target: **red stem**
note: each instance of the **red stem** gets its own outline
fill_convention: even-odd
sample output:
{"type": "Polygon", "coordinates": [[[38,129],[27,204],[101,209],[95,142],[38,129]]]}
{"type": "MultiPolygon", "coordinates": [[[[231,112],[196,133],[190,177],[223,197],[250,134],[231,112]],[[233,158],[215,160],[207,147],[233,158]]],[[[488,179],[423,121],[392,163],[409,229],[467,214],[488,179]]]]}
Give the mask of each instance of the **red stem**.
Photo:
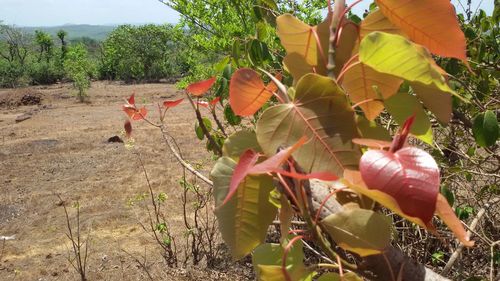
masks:
{"type": "Polygon", "coordinates": [[[292,281],[292,279],[288,272],[286,268],[286,263],[288,254],[291,249],[291,248],[295,242],[304,238],[304,236],[300,235],[302,236],[297,236],[291,239],[286,246],[283,253],[281,269],[282,269],[282,273],[284,274],[286,281],[292,281]]]}

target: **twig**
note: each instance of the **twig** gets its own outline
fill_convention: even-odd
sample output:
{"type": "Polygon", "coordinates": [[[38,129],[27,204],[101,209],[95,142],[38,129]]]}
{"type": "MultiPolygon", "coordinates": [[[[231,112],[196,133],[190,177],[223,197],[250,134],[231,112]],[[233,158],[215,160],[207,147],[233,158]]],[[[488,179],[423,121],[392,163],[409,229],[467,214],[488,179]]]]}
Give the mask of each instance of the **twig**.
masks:
{"type": "Polygon", "coordinates": [[[175,148],[172,140],[171,137],[166,130],[167,129],[163,126],[160,127],[162,134],[162,136],[165,142],[173,154],[181,165],[183,166],[193,174],[209,185],[213,187],[213,182],[205,176],[198,171],[192,166],[183,159],[179,153],[175,148]]]}
{"type": "MultiPolygon", "coordinates": [[[[485,214],[487,209],[499,202],[500,202],[500,197],[493,198],[490,202],[486,203],[484,207],[480,209],[478,213],[474,219],[471,223],[469,229],[470,230],[466,232],[469,236],[476,227],[479,221],[484,215],[485,214]]],[[[454,252],[445,266],[441,274],[443,275],[447,275],[458,258],[462,252],[464,247],[464,246],[461,242],[458,247],[454,252]]]]}

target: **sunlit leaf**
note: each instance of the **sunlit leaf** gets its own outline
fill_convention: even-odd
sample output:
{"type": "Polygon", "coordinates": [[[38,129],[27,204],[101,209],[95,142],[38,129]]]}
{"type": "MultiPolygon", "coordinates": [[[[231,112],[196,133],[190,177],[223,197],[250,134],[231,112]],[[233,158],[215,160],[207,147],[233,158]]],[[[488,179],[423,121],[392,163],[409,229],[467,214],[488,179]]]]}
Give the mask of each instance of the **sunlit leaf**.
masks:
{"type": "Polygon", "coordinates": [[[234,259],[239,259],[250,253],[255,247],[264,242],[268,228],[274,219],[277,213],[276,207],[269,202],[269,194],[273,188],[273,182],[272,177],[266,175],[256,176],[248,176],[240,185],[235,195],[226,204],[222,205],[222,203],[227,196],[231,179],[237,162],[228,157],[221,157],[217,162],[211,173],[211,177],[214,182],[214,195],[216,203],[216,208],[215,213],[218,219],[219,228],[224,240],[229,247],[234,259]]]}
{"type": "Polygon", "coordinates": [[[378,9],[369,14],[360,24],[360,35],[362,38],[372,32],[378,31],[395,34],[404,35],[404,33],[397,27],[387,18],[386,19],[385,15],[378,9]]]}
{"type": "Polygon", "coordinates": [[[361,41],[359,55],[360,61],[379,72],[389,74],[411,82],[417,82],[422,84],[456,96],[462,99],[448,85],[444,77],[442,76],[441,69],[437,67],[430,54],[424,47],[413,43],[401,36],[382,32],[372,32],[361,41]]]}
{"type": "Polygon", "coordinates": [[[285,14],[277,17],[277,33],[280,38],[282,44],[285,48],[288,54],[293,53],[297,53],[302,56],[309,65],[316,65],[319,54],[318,46],[316,36],[317,38],[317,28],[309,26],[293,16],[289,14],[285,14]]]}
{"type": "Polygon", "coordinates": [[[466,50],[466,40],[458,22],[454,7],[449,0],[412,0],[408,1],[390,0],[375,0],[382,12],[394,25],[398,27],[413,41],[426,47],[433,53],[441,56],[457,58],[467,63],[466,50]]]}
{"type": "Polygon", "coordinates": [[[272,90],[268,89],[260,77],[258,73],[251,69],[244,68],[236,71],[231,78],[229,92],[229,99],[232,110],[239,116],[250,116],[254,114],[269,100],[273,93],[272,90]]]}
{"type": "Polygon", "coordinates": [[[356,104],[357,103],[363,102],[360,106],[368,120],[373,120],[383,111],[384,107],[383,102],[379,100],[381,94],[384,99],[386,99],[396,94],[402,82],[402,80],[391,75],[378,72],[367,66],[362,63],[357,63],[348,69],[344,76],[342,83],[343,86],[346,90],[352,102],[356,104]],[[368,100],[375,99],[379,101],[368,101],[368,100]]]}
{"type": "Polygon", "coordinates": [[[321,223],[325,230],[338,245],[344,249],[358,254],[361,256],[366,256],[376,254],[380,254],[386,247],[390,245],[391,237],[391,222],[389,218],[381,214],[368,210],[356,208],[333,214],[321,221],[321,223]]]}
{"type": "Polygon", "coordinates": [[[348,104],[344,94],[334,81],[328,78],[314,74],[309,74],[300,79],[297,85],[295,97],[292,103],[273,106],[265,111],[257,123],[257,138],[266,155],[274,155],[279,147],[292,145],[305,135],[310,140],[293,154],[294,158],[307,173],[312,172],[330,171],[334,174],[341,175],[344,168],[349,167],[353,168],[357,167],[360,155],[358,147],[352,144],[351,139],[358,136],[355,124],[354,113],[348,104]],[[342,122],[332,122],[335,120],[342,120],[342,122]]]}
{"type": "Polygon", "coordinates": [[[402,125],[410,116],[415,115],[415,120],[413,125],[410,130],[411,134],[415,135],[415,136],[429,144],[432,145],[433,141],[433,137],[432,133],[431,124],[428,116],[424,110],[422,106],[415,96],[407,93],[400,92],[385,101],[385,103],[387,110],[394,118],[398,124],[402,125]]]}
{"type": "Polygon", "coordinates": [[[216,80],[216,77],[213,77],[207,80],[197,82],[189,85],[186,89],[187,92],[191,94],[196,96],[200,96],[204,94],[212,87],[216,80]]]}
{"type": "Polygon", "coordinates": [[[164,104],[164,107],[168,108],[172,108],[177,106],[185,99],[181,98],[183,99],[180,99],[172,101],[164,101],[163,106],[164,104]]]}
{"type": "Polygon", "coordinates": [[[406,147],[394,152],[379,150],[368,150],[362,157],[360,163],[360,172],[362,177],[368,188],[372,189],[376,189],[390,195],[397,201],[399,206],[404,213],[410,216],[420,218],[426,225],[430,222],[435,210],[440,181],[439,168],[434,159],[426,151],[413,147],[406,147]]]}

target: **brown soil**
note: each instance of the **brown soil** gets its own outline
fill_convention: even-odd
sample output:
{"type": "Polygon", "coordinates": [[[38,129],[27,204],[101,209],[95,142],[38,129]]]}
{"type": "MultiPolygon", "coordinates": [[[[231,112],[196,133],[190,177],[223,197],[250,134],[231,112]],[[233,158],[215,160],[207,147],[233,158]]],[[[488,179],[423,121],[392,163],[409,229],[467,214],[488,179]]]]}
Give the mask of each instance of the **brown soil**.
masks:
{"type": "MultiPolygon", "coordinates": [[[[130,253],[138,259],[143,261],[145,251],[150,272],[155,280],[235,280],[236,272],[242,268],[224,268],[223,272],[198,268],[170,269],[165,266],[154,242],[138,224],[143,212],[127,205],[128,200],[147,191],[147,184],[134,151],[140,151],[155,190],[165,192],[168,196],[167,205],[169,222],[175,234],[182,239],[182,223],[179,180],[181,169],[162,141],[157,129],[142,122],[133,122],[135,143],[133,150],[119,142],[107,142],[114,135],[123,138],[123,124],[126,118],[121,109],[124,99],[135,92],[138,103],[180,98],[181,94],[170,84],[124,85],[116,83],[95,82],[89,92],[89,103],[77,103],[69,84],[62,84],[45,87],[32,87],[13,90],[0,90],[0,236],[15,236],[14,240],[0,241],[0,280],[77,280],[78,277],[68,261],[70,245],[66,235],[66,222],[63,208],[55,194],[60,194],[67,204],[71,215],[76,211],[70,205],[78,199],[81,207],[83,229],[92,226],[89,265],[89,280],[149,280],[147,276],[134,259],[123,251],[130,253]],[[16,122],[16,117],[27,113],[31,118],[21,122],[16,122]]],[[[187,103],[183,103],[170,114],[167,123],[170,131],[175,135],[187,159],[191,161],[202,161],[204,172],[208,173],[210,158],[203,145],[194,136],[194,115],[187,103]]],[[[151,103],[151,114],[155,114],[151,103]]]]}

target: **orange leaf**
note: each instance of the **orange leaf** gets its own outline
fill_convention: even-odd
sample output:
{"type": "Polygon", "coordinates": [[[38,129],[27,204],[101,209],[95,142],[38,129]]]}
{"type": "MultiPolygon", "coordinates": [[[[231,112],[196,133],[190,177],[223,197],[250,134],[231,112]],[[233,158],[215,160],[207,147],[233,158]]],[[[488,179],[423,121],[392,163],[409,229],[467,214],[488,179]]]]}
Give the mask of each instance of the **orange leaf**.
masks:
{"type": "Polygon", "coordinates": [[[356,64],[348,67],[348,69],[345,73],[342,85],[348,93],[351,100],[354,103],[366,102],[359,105],[365,114],[366,118],[369,120],[373,120],[384,110],[384,105],[381,101],[367,101],[373,99],[380,99],[379,95],[374,88],[376,86],[383,99],[387,99],[397,92],[402,82],[402,80],[390,75],[378,72],[367,66],[362,63],[356,63],[356,64]]]}
{"type": "Polygon", "coordinates": [[[147,114],[147,109],[144,107],[142,107],[139,111],[135,106],[128,104],[123,106],[123,111],[133,120],[140,120],[145,118],[147,114]]]}
{"type": "Polygon", "coordinates": [[[177,106],[185,99],[181,98],[183,99],[179,99],[174,101],[164,101],[163,106],[164,104],[164,107],[168,108],[172,108],[177,106]]]}
{"type": "Polygon", "coordinates": [[[197,82],[189,85],[186,89],[187,92],[191,94],[196,96],[200,96],[204,94],[212,87],[216,80],[216,77],[213,77],[207,80],[197,82]]]}
{"type": "MultiPolygon", "coordinates": [[[[269,91],[273,93],[277,92],[279,88],[278,87],[272,80],[267,86],[268,91],[269,91]]],[[[279,81],[281,81],[283,77],[281,73],[279,73],[275,75],[275,78],[279,81]]]]}
{"type": "Polygon", "coordinates": [[[229,90],[229,101],[234,113],[240,116],[250,116],[254,114],[269,100],[273,93],[267,88],[257,72],[251,69],[243,68],[236,71],[231,78],[229,90]]]}
{"type": "Polygon", "coordinates": [[[393,24],[399,28],[414,42],[425,46],[433,53],[441,56],[457,58],[467,64],[466,49],[466,42],[465,37],[460,28],[454,8],[449,0],[410,0],[406,1],[394,0],[375,0],[382,12],[393,24]]]}
{"type": "Polygon", "coordinates": [[[449,205],[446,199],[440,193],[438,195],[436,206],[436,213],[451,230],[458,239],[462,243],[466,246],[471,247],[474,245],[474,241],[470,241],[470,240],[460,220],[456,216],[453,210],[449,205]]]}
{"type": "Polygon", "coordinates": [[[391,147],[392,143],[387,141],[373,139],[359,138],[356,138],[352,139],[353,144],[354,143],[362,146],[366,146],[370,148],[381,149],[383,149],[391,147]]]}

